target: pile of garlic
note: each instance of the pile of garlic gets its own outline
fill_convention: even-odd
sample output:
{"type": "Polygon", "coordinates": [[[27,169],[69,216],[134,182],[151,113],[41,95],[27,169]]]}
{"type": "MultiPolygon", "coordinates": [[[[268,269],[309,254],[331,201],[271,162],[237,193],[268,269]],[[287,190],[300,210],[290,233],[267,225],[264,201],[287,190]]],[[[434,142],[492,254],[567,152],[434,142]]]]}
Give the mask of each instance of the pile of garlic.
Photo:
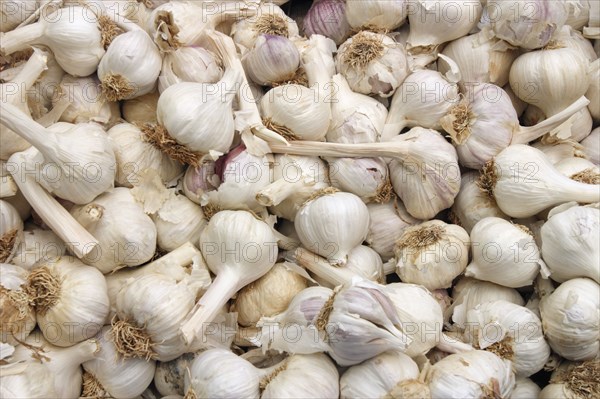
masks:
{"type": "Polygon", "coordinates": [[[192,0],[1,0],[0,35],[0,398],[327,398],[512,399],[600,397],[600,9],[597,0],[192,0]]]}

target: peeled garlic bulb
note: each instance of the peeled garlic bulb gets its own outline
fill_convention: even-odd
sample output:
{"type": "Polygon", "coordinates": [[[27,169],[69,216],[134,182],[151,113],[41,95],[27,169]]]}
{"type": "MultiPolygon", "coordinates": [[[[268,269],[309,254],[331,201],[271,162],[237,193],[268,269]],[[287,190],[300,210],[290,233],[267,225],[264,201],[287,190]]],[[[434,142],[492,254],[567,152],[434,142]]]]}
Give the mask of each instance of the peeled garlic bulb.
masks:
{"type": "Polygon", "coordinates": [[[299,33],[297,24],[292,18],[288,17],[280,7],[272,2],[259,4],[254,8],[257,14],[238,20],[232,25],[231,36],[236,43],[243,46],[247,49],[252,48],[259,35],[262,34],[279,35],[287,38],[295,38],[299,33]]]}
{"type": "Polygon", "coordinates": [[[345,17],[352,28],[357,29],[372,29],[381,31],[386,30],[392,31],[400,26],[405,22],[408,12],[407,6],[408,2],[403,0],[390,2],[386,0],[372,0],[368,1],[347,1],[345,17]]]}
{"type": "Polygon", "coordinates": [[[551,272],[551,278],[556,281],[563,282],[573,278],[582,277],[588,277],[600,284],[600,251],[599,242],[600,210],[592,207],[575,206],[562,212],[552,214],[548,220],[541,228],[542,250],[543,258],[551,272]]]}
{"type": "Polygon", "coordinates": [[[393,190],[389,178],[389,172],[386,162],[381,158],[335,158],[328,160],[329,168],[329,178],[332,186],[340,189],[340,190],[354,194],[361,198],[365,203],[376,202],[384,202],[390,199],[393,190]]]}
{"type": "Polygon", "coordinates": [[[232,310],[238,313],[238,323],[243,326],[250,326],[255,325],[261,317],[265,316],[270,317],[285,311],[289,304],[296,294],[307,287],[307,280],[293,270],[289,268],[286,263],[277,263],[272,269],[263,276],[254,282],[248,285],[239,291],[232,306],[232,310]]]}
{"type": "Polygon", "coordinates": [[[495,354],[504,359],[511,361],[513,365],[513,369],[517,376],[528,377],[543,369],[550,356],[550,347],[544,338],[541,321],[537,315],[527,308],[505,301],[486,302],[467,312],[467,319],[468,327],[465,334],[470,342],[477,347],[495,354]]]}
{"type": "Polygon", "coordinates": [[[216,54],[202,47],[196,46],[190,47],[181,47],[174,51],[165,54],[162,63],[161,73],[158,80],[158,88],[161,93],[171,85],[185,81],[189,82],[206,83],[216,83],[222,78],[223,70],[221,63],[216,54]]]}
{"type": "Polygon", "coordinates": [[[306,202],[296,215],[294,224],[299,237],[304,247],[326,258],[333,264],[342,265],[346,263],[349,251],[360,244],[365,238],[368,232],[369,216],[367,208],[361,199],[354,194],[327,190],[322,195],[306,202]]]}
{"type": "Polygon", "coordinates": [[[129,188],[119,187],[107,191],[88,204],[73,207],[70,214],[99,241],[100,245],[84,258],[84,262],[95,267],[104,273],[110,272],[122,267],[140,265],[150,260],[155,253],[157,232],[155,226],[150,217],[146,215],[141,204],[137,202],[129,188]]]}
{"type": "Polygon", "coordinates": [[[44,230],[34,227],[28,227],[23,232],[23,239],[22,243],[17,249],[15,256],[11,261],[13,264],[29,270],[33,267],[35,263],[64,255],[66,251],[66,245],[55,233],[50,230],[44,230]]]}
{"type": "Polygon", "coordinates": [[[24,224],[17,210],[14,206],[4,200],[0,200],[0,263],[9,262],[12,260],[23,240],[23,234],[24,224]]]}
{"type": "Polygon", "coordinates": [[[600,371],[600,363],[597,359],[575,363],[571,362],[562,363],[551,375],[549,383],[539,394],[539,399],[557,399],[580,398],[597,396],[599,379],[598,374],[600,371]]]}
{"type": "Polygon", "coordinates": [[[545,335],[552,349],[561,356],[570,360],[586,360],[598,357],[600,342],[599,338],[600,334],[599,318],[600,306],[600,287],[592,280],[585,278],[574,278],[563,283],[552,293],[543,298],[540,303],[540,311],[545,335]]]}
{"type": "Polygon", "coordinates": [[[356,92],[368,95],[379,95],[383,97],[390,97],[408,75],[408,67],[404,47],[386,35],[367,31],[361,31],[347,40],[339,47],[335,61],[337,71],[345,77],[351,89],[356,92]]]}
{"type": "Polygon", "coordinates": [[[297,48],[292,41],[285,37],[276,35],[264,34],[260,34],[256,40],[253,48],[248,51],[243,58],[244,68],[249,78],[256,83],[262,85],[269,85],[292,80],[296,71],[300,65],[300,55],[297,48]]]}
{"type": "Polygon", "coordinates": [[[0,263],[0,303],[2,306],[2,311],[0,314],[0,342],[7,343],[11,345],[18,345],[19,341],[23,341],[35,327],[36,323],[36,317],[34,309],[30,306],[28,295],[26,289],[27,275],[27,271],[19,267],[10,264],[0,263]]]}
{"type": "Polygon", "coordinates": [[[454,279],[464,271],[467,265],[470,242],[468,234],[462,227],[451,224],[447,224],[439,220],[433,220],[406,228],[401,236],[397,240],[395,248],[395,257],[397,261],[396,272],[403,282],[423,285],[430,290],[450,287],[454,279]]]}
{"type": "Polygon", "coordinates": [[[37,322],[45,338],[58,346],[69,346],[93,337],[102,327],[109,310],[109,303],[105,278],[97,269],[85,265],[76,258],[69,256],[62,256],[37,265],[28,276],[28,291],[36,312],[37,322]]]}
{"type": "Polygon", "coordinates": [[[514,387],[515,378],[510,361],[502,359],[494,354],[487,351],[475,350],[448,356],[436,363],[426,371],[425,380],[429,385],[432,399],[453,398],[482,398],[487,396],[498,397],[509,397],[514,387]]]}
{"type": "Polygon", "coordinates": [[[531,285],[542,267],[542,273],[546,274],[545,265],[541,259],[539,250],[532,233],[527,227],[513,224],[506,220],[494,217],[487,217],[478,222],[471,231],[472,259],[466,270],[466,276],[473,277],[508,287],[515,288],[531,285]]]}

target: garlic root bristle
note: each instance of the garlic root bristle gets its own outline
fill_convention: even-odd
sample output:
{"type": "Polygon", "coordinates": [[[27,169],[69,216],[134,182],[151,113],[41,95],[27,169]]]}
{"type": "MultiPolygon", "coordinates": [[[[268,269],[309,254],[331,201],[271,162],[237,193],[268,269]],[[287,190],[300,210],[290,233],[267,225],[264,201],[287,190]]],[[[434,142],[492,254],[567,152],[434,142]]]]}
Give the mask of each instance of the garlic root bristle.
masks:
{"type": "Polygon", "coordinates": [[[183,399],[197,399],[197,396],[194,391],[192,386],[191,385],[188,389],[188,390],[184,396],[183,395],[183,399]]]}
{"type": "Polygon", "coordinates": [[[569,390],[575,393],[576,396],[584,398],[589,397],[600,397],[600,361],[596,359],[586,361],[575,367],[570,371],[564,374],[560,374],[555,378],[551,378],[550,383],[553,384],[566,384],[569,390]]]}
{"type": "Polygon", "coordinates": [[[596,184],[594,185],[600,184],[600,175],[595,168],[589,168],[582,171],[572,175],[570,178],[578,182],[589,184],[596,184]]]}
{"type": "Polygon", "coordinates": [[[382,204],[387,203],[391,200],[394,194],[393,187],[389,178],[387,178],[384,183],[380,185],[377,190],[377,195],[373,199],[374,202],[382,204]]]}
{"type": "Polygon", "coordinates": [[[21,289],[15,290],[8,290],[1,286],[0,287],[0,320],[2,324],[0,326],[0,332],[5,333],[4,327],[8,327],[10,330],[5,332],[9,332],[14,336],[18,336],[26,326],[21,322],[27,318],[27,316],[31,314],[31,305],[29,297],[26,291],[21,289]]]}
{"type": "Polygon", "coordinates": [[[405,248],[420,248],[432,245],[438,242],[442,237],[446,230],[441,226],[435,225],[437,226],[427,226],[420,228],[407,230],[397,242],[397,245],[400,249],[405,248]]]}
{"type": "Polygon", "coordinates": [[[280,135],[285,139],[290,141],[299,139],[297,135],[295,135],[293,131],[285,126],[276,123],[270,118],[263,118],[262,121],[263,125],[268,129],[275,132],[280,135]]]}
{"type": "Polygon", "coordinates": [[[284,85],[294,84],[306,87],[309,87],[308,77],[304,68],[300,67],[290,76],[285,78],[280,81],[271,83],[271,87],[276,87],[284,85]]]}
{"type": "Polygon", "coordinates": [[[417,399],[426,398],[430,397],[429,389],[428,385],[423,382],[416,379],[410,379],[406,380],[402,380],[391,389],[387,394],[382,397],[382,399],[394,399],[398,398],[407,399],[417,399]]]}
{"type": "Polygon", "coordinates": [[[521,224],[513,223],[513,225],[517,227],[521,230],[527,234],[532,237],[534,237],[534,235],[532,231],[526,226],[521,224]]]}
{"type": "Polygon", "coordinates": [[[4,263],[10,256],[14,248],[14,246],[18,233],[18,229],[13,229],[0,236],[0,263],[4,263]]]}
{"type": "Polygon", "coordinates": [[[26,289],[31,301],[34,305],[37,313],[43,315],[59,300],[61,292],[61,282],[57,277],[53,275],[50,269],[46,266],[42,266],[32,271],[28,276],[26,289]]]}
{"type": "Polygon", "coordinates": [[[460,103],[453,107],[447,117],[451,125],[443,127],[448,127],[449,133],[454,142],[459,145],[463,144],[471,135],[471,125],[475,117],[467,101],[461,101],[460,103]]]}
{"type": "Polygon", "coordinates": [[[83,377],[82,393],[81,396],[83,398],[95,398],[93,399],[102,398],[110,398],[110,395],[94,375],[84,370],[83,377]]]}
{"type": "Polygon", "coordinates": [[[491,198],[494,198],[493,192],[497,182],[498,178],[495,168],[495,163],[493,160],[489,160],[482,168],[480,177],[477,183],[478,187],[491,198]]]}
{"type": "Polygon", "coordinates": [[[101,86],[103,95],[110,101],[113,102],[125,99],[132,95],[136,91],[132,84],[125,78],[119,74],[113,75],[108,75],[104,77],[101,86]]]}
{"type": "Polygon", "coordinates": [[[344,55],[344,62],[346,62],[353,68],[364,68],[372,61],[378,58],[384,53],[385,47],[380,37],[376,38],[362,32],[360,32],[352,37],[352,42],[348,47],[344,55]]]}
{"type": "Polygon", "coordinates": [[[307,199],[302,205],[303,206],[312,201],[316,199],[326,195],[331,195],[341,191],[340,190],[334,187],[327,187],[316,191],[310,195],[307,199]]]}
{"type": "Polygon", "coordinates": [[[117,320],[115,316],[111,323],[111,330],[113,342],[118,353],[124,358],[140,357],[148,360],[155,359],[157,356],[153,348],[154,345],[146,332],[144,327],[137,327],[125,320],[117,320]]]}
{"type": "Polygon", "coordinates": [[[167,155],[172,159],[182,163],[191,165],[194,167],[199,167],[204,154],[190,150],[185,146],[180,144],[170,136],[166,129],[163,126],[146,123],[135,125],[142,131],[144,140],[152,145],[167,155]]]}
{"type": "Polygon", "coordinates": [[[261,34],[267,34],[288,37],[289,33],[288,26],[288,22],[282,17],[278,15],[272,14],[265,14],[258,19],[253,28],[261,34]]]}
{"type": "Polygon", "coordinates": [[[157,12],[156,19],[157,33],[155,36],[155,40],[160,50],[164,52],[177,50],[183,44],[175,37],[180,31],[179,27],[176,25],[172,14],[170,11],[164,11],[162,10],[157,12]]]}
{"type": "Polygon", "coordinates": [[[121,28],[119,28],[107,15],[101,15],[98,19],[99,28],[101,32],[101,43],[105,51],[111,43],[114,38],[124,32],[121,28]]]}
{"type": "Polygon", "coordinates": [[[259,384],[259,389],[262,390],[266,389],[267,386],[278,374],[287,369],[288,363],[285,359],[283,362],[284,364],[278,367],[272,372],[270,373],[262,379],[261,380],[259,384]]]}
{"type": "Polygon", "coordinates": [[[327,331],[326,329],[329,322],[330,315],[334,308],[333,305],[335,298],[337,294],[337,291],[334,292],[323,305],[318,315],[316,320],[315,325],[319,331],[327,331]]]}
{"type": "Polygon", "coordinates": [[[216,204],[210,202],[203,206],[202,205],[202,210],[207,221],[211,221],[210,220],[214,215],[222,210],[220,206],[216,204]]]}

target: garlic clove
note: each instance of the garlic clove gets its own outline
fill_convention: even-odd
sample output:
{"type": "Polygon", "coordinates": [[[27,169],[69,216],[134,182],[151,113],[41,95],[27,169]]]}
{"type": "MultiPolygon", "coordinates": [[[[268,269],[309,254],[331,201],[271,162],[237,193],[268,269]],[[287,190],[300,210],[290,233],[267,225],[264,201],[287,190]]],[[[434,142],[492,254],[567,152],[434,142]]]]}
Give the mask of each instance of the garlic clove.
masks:
{"type": "Polygon", "coordinates": [[[596,165],[600,165],[600,127],[596,127],[589,136],[582,140],[581,144],[583,147],[583,151],[588,159],[596,165]]]}
{"type": "Polygon", "coordinates": [[[157,362],[153,381],[154,385],[160,394],[164,397],[171,395],[181,397],[185,394],[184,389],[184,379],[196,355],[192,353],[187,353],[169,362],[157,362]]]}

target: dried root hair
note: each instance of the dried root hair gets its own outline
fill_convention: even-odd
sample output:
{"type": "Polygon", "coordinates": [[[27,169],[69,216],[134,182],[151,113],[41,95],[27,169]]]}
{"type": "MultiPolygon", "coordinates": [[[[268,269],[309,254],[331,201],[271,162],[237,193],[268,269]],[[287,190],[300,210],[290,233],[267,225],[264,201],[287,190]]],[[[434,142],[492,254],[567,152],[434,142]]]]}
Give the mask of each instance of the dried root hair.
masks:
{"type": "Polygon", "coordinates": [[[600,360],[596,359],[584,361],[565,373],[562,373],[555,377],[550,379],[550,384],[565,384],[569,390],[575,393],[576,397],[587,398],[600,397],[600,360]]]}
{"type": "Polygon", "coordinates": [[[60,298],[62,282],[58,277],[53,274],[48,266],[41,266],[30,272],[25,289],[29,297],[30,303],[32,303],[37,313],[43,316],[46,312],[56,304],[60,298]]]}
{"type": "Polygon", "coordinates": [[[176,37],[180,31],[179,27],[175,23],[174,18],[171,12],[162,10],[157,13],[154,24],[159,35],[162,39],[157,42],[159,49],[163,52],[174,51],[183,45],[176,37]]]}
{"type": "Polygon", "coordinates": [[[452,141],[459,145],[464,143],[471,135],[471,126],[475,116],[471,110],[469,102],[465,100],[462,100],[452,108],[448,114],[444,117],[450,125],[446,127],[451,131],[448,132],[452,139],[452,141]]]}
{"type": "Polygon", "coordinates": [[[15,249],[15,245],[19,231],[17,229],[13,229],[0,236],[0,263],[4,263],[13,253],[15,249]]]}
{"type": "Polygon", "coordinates": [[[334,291],[333,293],[323,305],[316,319],[315,325],[319,331],[327,331],[327,327],[331,313],[334,307],[333,306],[336,296],[338,292],[334,291]]]}
{"type": "Polygon", "coordinates": [[[309,83],[308,81],[308,77],[304,68],[300,66],[293,74],[277,82],[273,82],[271,85],[272,87],[276,87],[284,85],[293,84],[299,85],[303,86],[308,87],[309,83]]]}
{"type": "Polygon", "coordinates": [[[365,69],[370,63],[384,54],[385,50],[382,37],[379,36],[373,37],[373,32],[361,31],[352,37],[352,42],[347,46],[342,54],[342,60],[353,68],[360,69],[365,69]]]}
{"type": "Polygon", "coordinates": [[[113,41],[115,37],[125,32],[115,24],[109,17],[105,15],[101,15],[98,19],[99,28],[101,32],[101,43],[105,51],[113,41]]]}
{"type": "Polygon", "coordinates": [[[431,396],[430,393],[429,386],[423,382],[416,379],[411,379],[407,380],[402,380],[397,384],[388,392],[380,399],[417,399],[428,398],[431,396]]]}
{"type": "Polygon", "coordinates": [[[442,237],[445,232],[445,228],[443,226],[435,225],[433,226],[421,226],[423,227],[416,226],[407,228],[400,238],[396,241],[396,247],[400,249],[409,248],[417,249],[426,247],[437,243],[442,237]]]}
{"type": "Polygon", "coordinates": [[[86,399],[90,399],[111,398],[110,394],[106,390],[94,375],[84,370],[83,375],[83,382],[81,398],[86,399]]]}
{"type": "Polygon", "coordinates": [[[261,34],[277,35],[280,36],[288,37],[289,33],[288,26],[288,21],[284,18],[279,15],[268,13],[264,13],[266,14],[260,16],[254,25],[252,29],[261,34]]]}
{"type": "Polygon", "coordinates": [[[582,171],[572,175],[570,178],[578,182],[595,185],[600,184],[600,173],[597,172],[595,168],[589,168],[582,171]]]}
{"type": "Polygon", "coordinates": [[[193,386],[190,386],[187,391],[185,395],[184,394],[183,399],[197,399],[197,395],[196,394],[192,387],[193,386]]]}
{"type": "Polygon", "coordinates": [[[477,182],[477,186],[485,193],[491,198],[495,198],[493,194],[494,189],[498,180],[498,176],[495,169],[495,163],[493,159],[485,163],[483,167],[478,181],[477,182]]]}
{"type": "Polygon", "coordinates": [[[210,220],[214,215],[222,210],[220,206],[216,204],[210,202],[205,205],[201,207],[203,211],[205,217],[207,221],[211,221],[210,220]]]}
{"type": "Polygon", "coordinates": [[[0,331],[2,334],[9,333],[13,335],[16,335],[22,332],[27,326],[23,321],[27,321],[28,316],[33,317],[33,310],[30,302],[30,298],[26,291],[22,289],[14,290],[9,290],[1,286],[0,287],[0,331]]]}
{"type": "Polygon", "coordinates": [[[295,135],[293,131],[285,126],[276,123],[270,118],[263,118],[262,121],[263,125],[268,129],[273,131],[277,133],[289,141],[293,141],[299,139],[297,135],[295,135]]]}
{"type": "Polygon", "coordinates": [[[185,146],[180,144],[174,139],[170,135],[164,126],[147,123],[142,124],[137,122],[136,126],[142,131],[143,140],[149,143],[174,160],[184,164],[188,164],[197,167],[201,165],[201,161],[204,154],[190,150],[185,146]]]}
{"type": "Polygon", "coordinates": [[[119,74],[112,75],[112,74],[104,77],[101,83],[101,87],[103,95],[109,101],[113,102],[125,99],[135,93],[135,87],[125,78],[119,74]]]}
{"type": "Polygon", "coordinates": [[[113,342],[118,353],[124,358],[132,358],[136,357],[143,358],[147,360],[156,359],[157,355],[153,348],[154,344],[145,330],[145,327],[139,327],[132,324],[126,320],[119,320],[115,314],[111,322],[111,333],[113,342]]]}
{"type": "Polygon", "coordinates": [[[321,189],[317,190],[310,195],[303,203],[300,207],[304,206],[310,202],[314,200],[323,196],[335,194],[335,193],[340,192],[340,190],[334,187],[328,187],[321,189]]]}
{"type": "Polygon", "coordinates": [[[512,223],[513,225],[521,230],[532,237],[534,237],[534,235],[532,231],[526,226],[521,224],[513,223],[512,223]]]}
{"type": "Polygon", "coordinates": [[[387,178],[384,183],[383,183],[378,187],[377,192],[373,200],[376,204],[377,203],[381,204],[389,202],[394,194],[393,187],[389,178],[387,178]]]}
{"type": "Polygon", "coordinates": [[[282,365],[276,368],[273,372],[262,378],[259,384],[259,388],[262,392],[267,387],[269,383],[273,381],[282,371],[286,370],[288,363],[287,359],[285,360],[284,360],[282,365]]]}

